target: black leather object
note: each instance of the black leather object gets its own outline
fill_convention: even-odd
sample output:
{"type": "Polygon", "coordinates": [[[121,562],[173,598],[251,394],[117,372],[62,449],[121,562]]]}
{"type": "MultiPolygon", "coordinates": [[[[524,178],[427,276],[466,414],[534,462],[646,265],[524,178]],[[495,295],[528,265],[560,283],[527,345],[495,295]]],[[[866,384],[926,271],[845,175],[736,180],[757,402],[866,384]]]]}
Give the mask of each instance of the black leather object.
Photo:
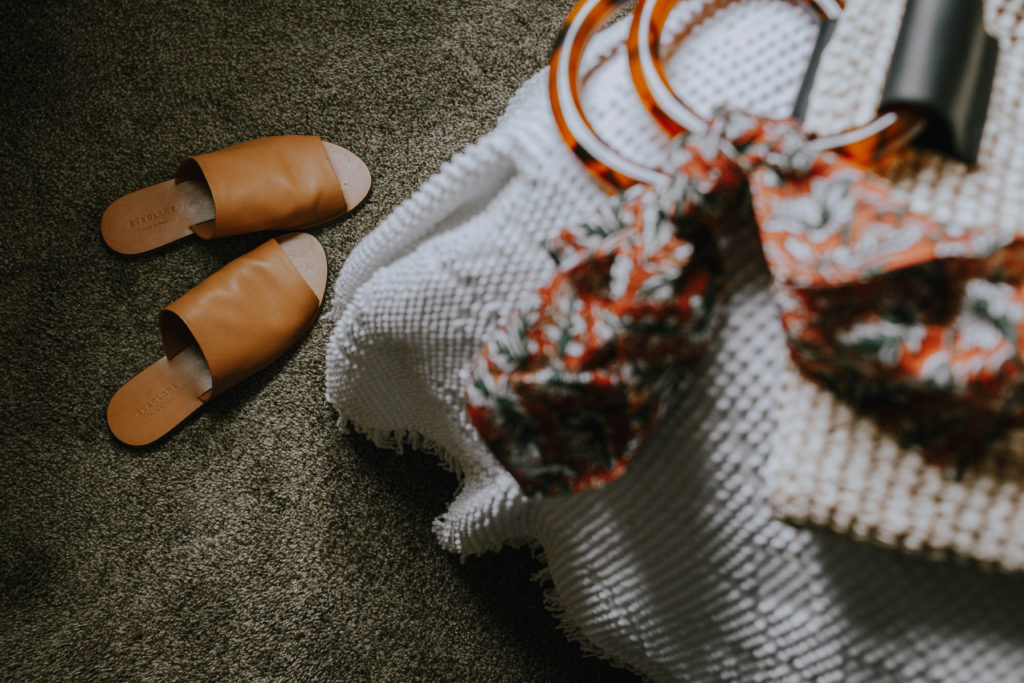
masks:
{"type": "MultiPolygon", "coordinates": [[[[997,41],[985,33],[982,18],[982,0],[908,0],[879,106],[879,112],[911,107],[921,111],[929,121],[926,130],[913,142],[917,146],[931,148],[970,164],[975,163],[987,112],[998,52],[997,41]]],[[[834,21],[824,21],[794,109],[794,117],[803,119],[820,56],[834,29],[834,21]]]]}
{"type": "Polygon", "coordinates": [[[998,42],[984,32],[982,0],[908,0],[880,104],[881,112],[905,106],[919,107],[929,119],[928,126],[915,143],[936,149],[967,163],[975,163],[989,102],[998,52],[998,42]]]}

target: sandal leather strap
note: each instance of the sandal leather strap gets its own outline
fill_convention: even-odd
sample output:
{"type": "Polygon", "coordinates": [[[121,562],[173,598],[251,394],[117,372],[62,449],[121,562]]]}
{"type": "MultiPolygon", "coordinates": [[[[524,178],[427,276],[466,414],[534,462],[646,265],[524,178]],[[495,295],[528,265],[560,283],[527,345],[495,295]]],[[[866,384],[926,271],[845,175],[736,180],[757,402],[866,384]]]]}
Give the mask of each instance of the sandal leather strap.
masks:
{"type": "Polygon", "coordinates": [[[161,311],[159,325],[165,352],[169,359],[193,343],[197,344],[208,365],[212,379],[212,389],[199,397],[207,401],[267,366],[303,338],[315,320],[319,307],[319,301],[277,241],[272,239],[248,253],[232,261],[161,311]]]}
{"type": "Polygon", "coordinates": [[[327,222],[345,213],[347,206],[339,180],[328,158],[320,136],[287,135],[261,138],[240,143],[215,152],[193,156],[181,163],[175,176],[176,182],[205,179],[214,200],[215,216],[213,220],[192,226],[193,232],[206,239],[271,229],[280,230],[309,227],[327,222]]]}

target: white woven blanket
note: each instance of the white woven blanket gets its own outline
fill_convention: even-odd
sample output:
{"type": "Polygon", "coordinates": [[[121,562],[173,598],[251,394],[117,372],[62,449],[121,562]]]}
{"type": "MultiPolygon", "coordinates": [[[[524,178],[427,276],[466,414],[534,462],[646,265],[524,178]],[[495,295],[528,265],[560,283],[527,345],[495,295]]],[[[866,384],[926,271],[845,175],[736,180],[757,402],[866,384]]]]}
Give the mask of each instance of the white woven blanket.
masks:
{"type": "MultiPolygon", "coordinates": [[[[427,450],[441,454],[461,475],[461,489],[434,527],[442,547],[466,556],[526,541],[537,543],[546,557],[554,610],[584,647],[658,680],[1024,681],[1024,579],[959,564],[939,563],[850,541],[834,534],[791,526],[774,517],[764,472],[780,432],[792,435],[815,421],[803,413],[777,410],[787,372],[785,344],[767,289],[768,278],[754,234],[727,249],[723,322],[692,386],[621,479],[603,489],[566,498],[527,501],[467,423],[463,393],[466,369],[487,335],[514,309],[525,304],[554,269],[542,243],[567,224],[586,218],[604,196],[562,144],[552,123],[543,70],[523,86],[494,131],[456,156],[353,251],[337,280],[332,313],[335,326],[327,349],[327,397],[348,424],[385,447],[427,450]]],[[[778,0],[751,0],[724,11],[688,41],[670,66],[682,93],[704,106],[726,103],[767,115],[787,115],[817,31],[808,16],[778,0]]],[[[843,66],[863,44],[893,34],[892,0],[852,0],[824,63],[811,107],[811,125],[839,125],[880,82],[875,75],[852,81],[843,66]]],[[[583,98],[600,131],[614,145],[656,164],[666,143],[632,93],[621,52],[613,49],[627,28],[621,24],[600,35],[595,52],[613,55],[595,75],[583,98]]],[[[1021,0],[987,3],[986,19],[1007,48],[1020,30],[1021,0]]],[[[814,505],[815,493],[797,476],[784,489],[793,509],[814,505]]],[[[805,465],[820,444],[800,442],[799,455],[773,467],[775,479],[805,465]]],[[[1019,98],[1002,109],[1020,135],[1019,98]]],[[[1017,99],[1023,82],[1000,85],[1017,99]]]]}

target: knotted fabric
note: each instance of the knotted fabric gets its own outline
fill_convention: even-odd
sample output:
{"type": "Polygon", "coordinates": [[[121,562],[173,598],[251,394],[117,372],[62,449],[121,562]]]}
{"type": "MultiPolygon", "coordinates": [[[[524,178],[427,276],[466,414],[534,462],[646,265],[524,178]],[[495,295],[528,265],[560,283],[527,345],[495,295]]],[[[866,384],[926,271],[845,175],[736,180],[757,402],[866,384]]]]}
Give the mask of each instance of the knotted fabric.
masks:
{"type": "Polygon", "coordinates": [[[727,248],[729,232],[738,229],[758,229],[791,355],[804,372],[871,413],[906,440],[923,444],[943,457],[959,457],[967,448],[1024,416],[1024,367],[1020,340],[1024,331],[1024,248],[1020,242],[990,230],[939,222],[912,212],[886,179],[832,151],[820,151],[795,121],[766,120],[738,112],[719,112],[705,133],[680,135],[675,144],[672,176],[663,184],[636,186],[616,196],[589,221],[563,231],[548,247],[557,267],[550,282],[538,291],[535,306],[515,313],[487,342],[473,365],[466,391],[469,418],[480,435],[529,496],[592,489],[618,477],[686,384],[691,366],[711,339],[720,274],[719,249],[727,248]]]}

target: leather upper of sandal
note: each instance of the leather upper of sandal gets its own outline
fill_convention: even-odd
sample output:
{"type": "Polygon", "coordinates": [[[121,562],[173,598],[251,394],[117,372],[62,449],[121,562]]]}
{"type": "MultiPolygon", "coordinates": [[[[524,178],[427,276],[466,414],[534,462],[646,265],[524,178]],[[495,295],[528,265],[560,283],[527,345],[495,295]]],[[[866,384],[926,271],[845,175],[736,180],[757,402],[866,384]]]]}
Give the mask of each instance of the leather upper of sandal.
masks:
{"type": "Polygon", "coordinates": [[[280,230],[302,228],[324,223],[345,213],[347,205],[339,180],[329,160],[320,136],[287,135],[260,138],[244,142],[213,152],[190,157],[179,166],[175,176],[175,182],[202,179],[208,184],[214,201],[215,219],[192,227],[200,237],[210,239],[270,229],[280,230]]]}
{"type": "Polygon", "coordinates": [[[270,240],[247,254],[229,263],[161,311],[158,323],[166,355],[169,359],[194,342],[205,357],[212,379],[212,389],[199,397],[206,402],[267,366],[301,339],[315,321],[321,303],[276,240],[270,240]]]}

